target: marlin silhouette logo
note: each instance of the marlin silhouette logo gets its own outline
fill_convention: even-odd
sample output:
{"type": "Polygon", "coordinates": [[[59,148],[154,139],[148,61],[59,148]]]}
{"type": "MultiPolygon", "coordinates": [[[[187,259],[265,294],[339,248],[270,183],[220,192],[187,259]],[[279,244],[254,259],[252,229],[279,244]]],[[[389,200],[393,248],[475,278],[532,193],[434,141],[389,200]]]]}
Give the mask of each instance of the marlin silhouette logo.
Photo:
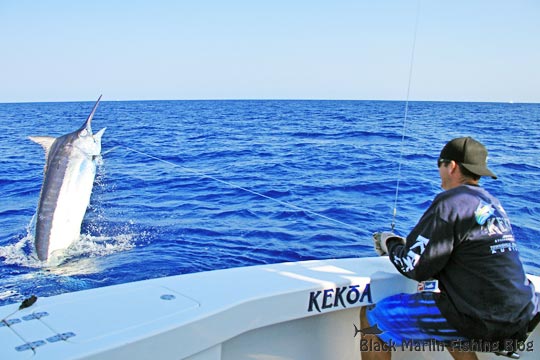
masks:
{"type": "Polygon", "coordinates": [[[367,328],[360,329],[354,324],[355,333],[353,337],[356,337],[358,333],[360,333],[364,335],[378,335],[384,333],[382,332],[385,332],[378,328],[377,324],[367,328]]]}
{"type": "Polygon", "coordinates": [[[79,237],[82,221],[89,203],[96,171],[96,165],[101,149],[101,138],[105,130],[103,129],[94,134],[92,133],[91,122],[101,97],[100,96],[82,127],[75,131],[57,138],[46,136],[31,136],[31,140],[41,145],[45,149],[46,162],[43,182],[37,212],[35,235],[35,246],[38,259],[44,261],[48,260],[54,251],[67,248],[71,243],[79,237]]]}

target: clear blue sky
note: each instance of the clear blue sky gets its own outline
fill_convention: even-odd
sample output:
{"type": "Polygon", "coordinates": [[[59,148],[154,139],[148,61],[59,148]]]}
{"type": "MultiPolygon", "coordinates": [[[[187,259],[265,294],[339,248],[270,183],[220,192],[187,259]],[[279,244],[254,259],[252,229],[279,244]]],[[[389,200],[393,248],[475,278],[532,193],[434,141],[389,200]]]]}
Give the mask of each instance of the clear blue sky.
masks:
{"type": "MultiPolygon", "coordinates": [[[[149,0],[92,0],[87,1],[61,0],[0,0],[1,57],[0,102],[94,100],[102,92],[105,100],[184,99],[389,99],[402,100],[406,97],[417,4],[417,0],[149,0]]],[[[540,102],[540,0],[421,0],[410,96],[411,100],[540,102]]]]}

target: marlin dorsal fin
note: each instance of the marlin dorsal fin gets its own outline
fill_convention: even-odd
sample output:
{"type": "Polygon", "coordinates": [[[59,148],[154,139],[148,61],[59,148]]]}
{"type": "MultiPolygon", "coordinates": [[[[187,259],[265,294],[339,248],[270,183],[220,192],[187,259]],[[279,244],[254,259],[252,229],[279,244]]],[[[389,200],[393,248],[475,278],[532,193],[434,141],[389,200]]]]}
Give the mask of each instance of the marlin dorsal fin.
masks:
{"type": "Polygon", "coordinates": [[[45,152],[45,156],[47,160],[49,152],[49,151],[56,138],[48,136],[30,136],[29,139],[34,142],[42,146],[45,152]]]}

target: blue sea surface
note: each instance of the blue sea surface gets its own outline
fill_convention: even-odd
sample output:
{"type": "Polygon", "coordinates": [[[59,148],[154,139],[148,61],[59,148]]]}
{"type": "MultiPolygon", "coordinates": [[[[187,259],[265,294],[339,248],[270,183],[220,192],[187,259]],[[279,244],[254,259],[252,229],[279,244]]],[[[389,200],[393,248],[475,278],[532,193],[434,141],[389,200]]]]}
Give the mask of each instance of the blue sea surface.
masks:
{"type": "Polygon", "coordinates": [[[32,227],[43,176],[44,155],[40,146],[27,139],[31,135],[61,136],[80,127],[93,107],[93,102],[0,104],[0,305],[17,302],[31,295],[45,296],[152,278],[226,268],[300,260],[374,256],[371,237],[372,232],[390,229],[397,189],[396,231],[405,236],[441,189],[436,163],[441,148],[451,138],[471,135],[489,148],[489,165],[500,179],[482,179],[482,185],[499,198],[509,214],[527,272],[539,275],[540,233],[540,104],[411,102],[405,122],[405,102],[363,101],[223,100],[219,101],[104,101],[99,105],[92,124],[95,131],[107,126],[102,142],[103,163],[99,166],[89,209],[82,226],[81,238],[67,250],[59,266],[43,267],[34,254],[32,227]]]}

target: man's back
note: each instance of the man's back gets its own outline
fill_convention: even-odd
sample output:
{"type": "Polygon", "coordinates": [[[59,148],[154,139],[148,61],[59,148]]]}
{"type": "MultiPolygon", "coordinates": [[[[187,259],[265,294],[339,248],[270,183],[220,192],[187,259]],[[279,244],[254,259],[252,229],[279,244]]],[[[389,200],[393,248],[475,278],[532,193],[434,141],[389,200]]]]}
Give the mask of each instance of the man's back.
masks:
{"type": "Polygon", "coordinates": [[[436,301],[441,311],[451,324],[464,334],[472,338],[493,340],[510,336],[523,329],[532,316],[535,307],[533,303],[534,289],[526,278],[508,217],[498,200],[481,187],[473,185],[463,185],[439,194],[407,238],[407,245],[400,249],[392,249],[391,256],[394,264],[405,275],[420,281],[430,277],[438,279],[441,292],[436,301]],[[400,266],[403,262],[402,257],[411,258],[411,244],[417,244],[420,238],[424,247],[422,252],[413,252],[416,262],[413,269],[400,266]]]}

